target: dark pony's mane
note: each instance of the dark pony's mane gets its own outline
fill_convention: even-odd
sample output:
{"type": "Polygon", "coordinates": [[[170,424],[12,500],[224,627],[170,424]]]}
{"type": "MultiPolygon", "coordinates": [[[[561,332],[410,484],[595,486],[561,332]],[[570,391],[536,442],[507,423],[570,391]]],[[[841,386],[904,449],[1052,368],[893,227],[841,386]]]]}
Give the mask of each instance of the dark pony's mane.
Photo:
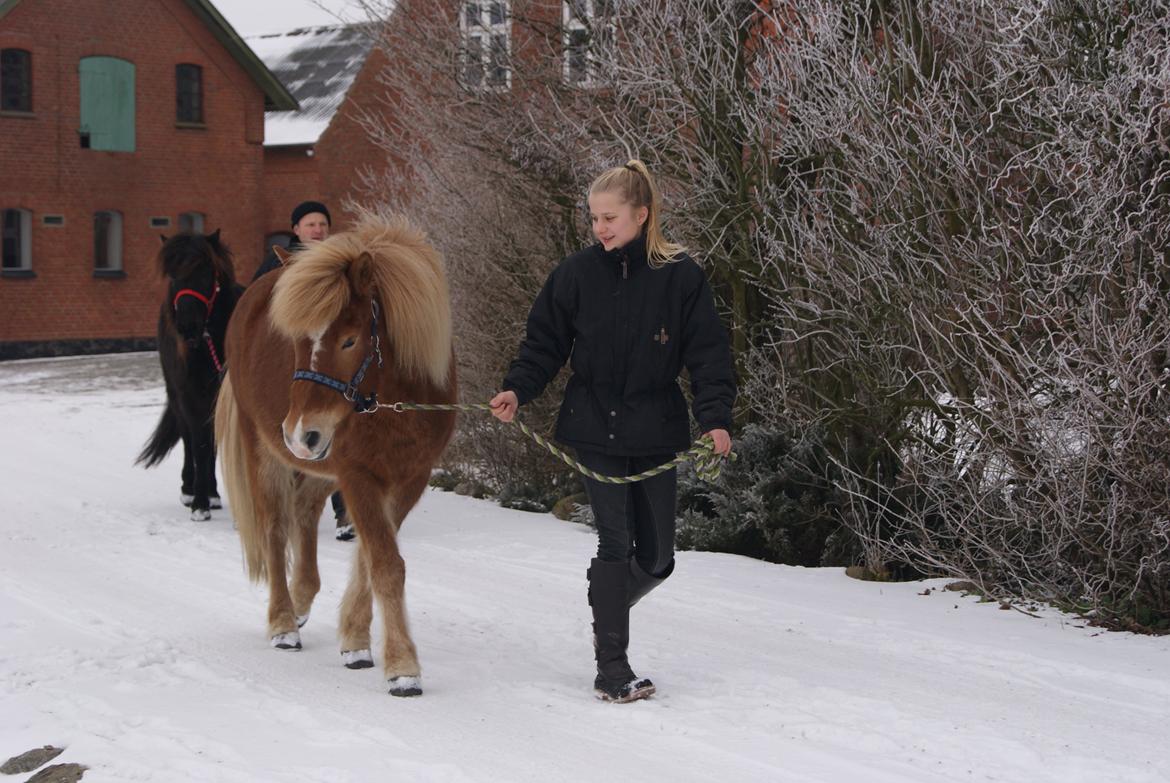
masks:
{"type": "Polygon", "coordinates": [[[157,258],[159,270],[162,275],[177,280],[186,279],[199,267],[207,263],[209,258],[223,287],[231,286],[236,283],[234,268],[234,257],[227,245],[221,241],[218,230],[210,235],[179,233],[166,240],[159,252],[157,258]]]}

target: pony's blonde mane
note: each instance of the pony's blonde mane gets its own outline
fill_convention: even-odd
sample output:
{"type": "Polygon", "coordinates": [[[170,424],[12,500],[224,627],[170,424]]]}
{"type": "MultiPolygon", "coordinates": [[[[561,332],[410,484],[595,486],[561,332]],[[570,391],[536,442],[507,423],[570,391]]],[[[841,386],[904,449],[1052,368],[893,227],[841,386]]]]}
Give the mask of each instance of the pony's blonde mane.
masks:
{"type": "Polygon", "coordinates": [[[384,218],[365,214],[353,229],[334,235],[295,253],[275,284],[268,314],[275,329],[292,340],[321,333],[332,324],[349,304],[354,293],[350,266],[363,262],[362,255],[367,255],[374,296],[381,306],[381,317],[399,369],[444,389],[447,385],[451,354],[452,336],[448,287],[441,255],[427,240],[425,234],[403,217],[384,218]]]}

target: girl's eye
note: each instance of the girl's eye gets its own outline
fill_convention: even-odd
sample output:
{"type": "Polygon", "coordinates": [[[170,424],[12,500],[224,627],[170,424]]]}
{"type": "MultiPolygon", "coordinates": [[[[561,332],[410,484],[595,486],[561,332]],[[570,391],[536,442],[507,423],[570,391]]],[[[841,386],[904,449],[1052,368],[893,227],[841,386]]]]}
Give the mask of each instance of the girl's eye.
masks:
{"type": "Polygon", "coordinates": [[[344,342],[342,346],[343,349],[347,349],[353,347],[355,344],[355,339],[351,337],[344,342]]]}

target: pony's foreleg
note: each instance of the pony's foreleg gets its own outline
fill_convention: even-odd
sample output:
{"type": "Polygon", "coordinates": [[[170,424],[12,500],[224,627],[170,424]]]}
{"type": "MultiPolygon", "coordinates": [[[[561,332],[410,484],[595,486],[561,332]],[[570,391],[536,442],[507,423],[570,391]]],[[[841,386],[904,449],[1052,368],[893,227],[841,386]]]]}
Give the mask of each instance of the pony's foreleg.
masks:
{"type": "Polygon", "coordinates": [[[405,512],[400,512],[393,498],[374,482],[366,484],[343,484],[342,491],[357,532],[357,537],[368,568],[370,589],[380,608],[384,628],[383,653],[383,669],[393,696],[414,696],[422,694],[420,672],[416,649],[409,632],[405,607],[405,564],[396,542],[397,526],[405,512]]]}
{"type": "Polygon", "coordinates": [[[317,535],[318,523],[325,501],[332,489],[329,483],[301,474],[295,481],[296,490],[293,502],[292,539],[294,555],[291,594],[298,627],[303,627],[308,619],[313,601],[320,588],[320,579],[317,557],[317,535]]]}
{"type": "Polygon", "coordinates": [[[359,545],[355,550],[349,581],[341,604],[339,630],[343,664],[350,669],[370,668],[374,665],[371,651],[370,630],[373,612],[373,595],[371,590],[367,557],[364,547],[359,545]]]}
{"type": "Polygon", "coordinates": [[[212,424],[210,420],[200,424],[191,432],[194,480],[191,519],[197,521],[203,521],[210,518],[210,494],[211,486],[214,481],[214,430],[212,424]]]}

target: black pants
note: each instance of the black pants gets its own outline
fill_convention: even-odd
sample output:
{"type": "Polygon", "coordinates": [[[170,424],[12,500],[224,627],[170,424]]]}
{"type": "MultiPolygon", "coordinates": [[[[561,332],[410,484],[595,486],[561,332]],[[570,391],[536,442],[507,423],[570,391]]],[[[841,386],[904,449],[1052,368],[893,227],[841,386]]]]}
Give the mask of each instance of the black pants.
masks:
{"type": "MultiPolygon", "coordinates": [[[[585,477],[584,482],[599,534],[598,559],[613,562],[625,562],[632,556],[645,573],[657,576],[666,571],[673,559],[677,486],[677,471],[673,469],[655,477],[632,484],[608,484],[585,477]]],[[[578,460],[588,468],[605,475],[633,475],[673,459],[675,454],[637,457],[621,457],[586,451],[578,451],[578,460]]]]}
{"type": "Polygon", "coordinates": [[[340,491],[337,491],[331,495],[331,503],[336,518],[339,519],[345,515],[346,511],[346,507],[340,491]]]}

